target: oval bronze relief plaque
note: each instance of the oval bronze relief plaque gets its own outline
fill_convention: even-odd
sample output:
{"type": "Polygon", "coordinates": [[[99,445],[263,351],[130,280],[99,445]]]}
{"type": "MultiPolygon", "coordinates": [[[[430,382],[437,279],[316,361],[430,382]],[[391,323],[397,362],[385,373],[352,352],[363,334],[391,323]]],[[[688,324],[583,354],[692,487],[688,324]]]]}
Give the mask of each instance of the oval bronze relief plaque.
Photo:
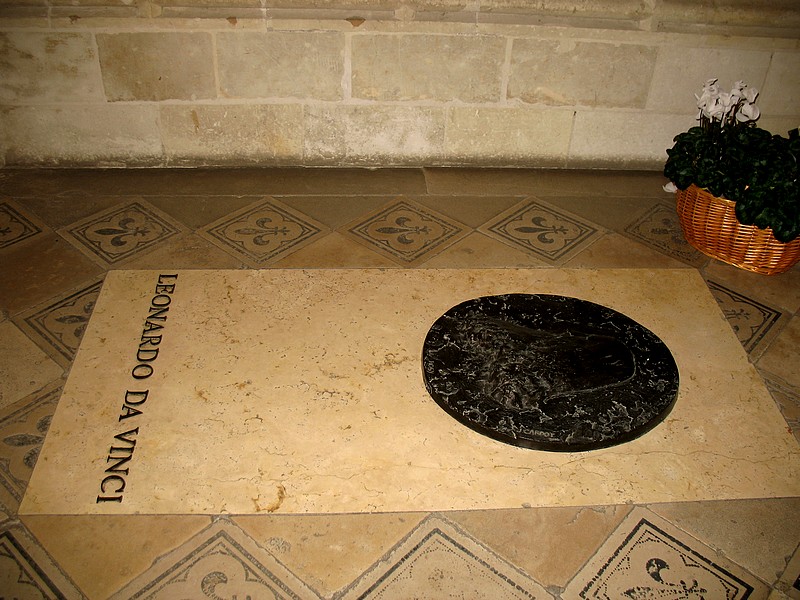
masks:
{"type": "Polygon", "coordinates": [[[471,299],[450,309],[433,324],[423,346],[423,372],[426,388],[438,405],[461,423],[491,438],[521,447],[552,451],[583,451],[612,446],[635,439],[659,424],[671,410],[677,397],[679,378],[676,362],[666,345],[652,332],[620,312],[588,301],[556,295],[509,294],[471,299]]]}

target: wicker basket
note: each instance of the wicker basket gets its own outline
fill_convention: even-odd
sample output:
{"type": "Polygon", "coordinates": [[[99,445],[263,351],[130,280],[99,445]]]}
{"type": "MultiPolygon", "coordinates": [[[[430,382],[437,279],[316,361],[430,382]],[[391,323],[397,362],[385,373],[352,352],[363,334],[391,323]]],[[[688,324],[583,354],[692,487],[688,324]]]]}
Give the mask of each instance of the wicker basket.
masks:
{"type": "Polygon", "coordinates": [[[735,214],[735,203],[729,200],[717,197],[694,185],[684,190],[678,190],[676,194],[678,216],[687,241],[698,250],[711,257],[752,272],[769,275],[785,272],[800,260],[800,237],[788,243],[782,243],[775,239],[771,229],[760,229],[754,226],[739,224],[735,214]]]}

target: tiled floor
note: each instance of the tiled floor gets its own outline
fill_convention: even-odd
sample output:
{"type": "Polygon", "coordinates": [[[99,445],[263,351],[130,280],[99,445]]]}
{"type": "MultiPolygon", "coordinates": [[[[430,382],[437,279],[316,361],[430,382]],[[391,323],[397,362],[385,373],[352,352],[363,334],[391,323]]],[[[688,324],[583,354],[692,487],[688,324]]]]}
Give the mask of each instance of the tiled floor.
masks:
{"type": "Polygon", "coordinates": [[[71,517],[17,517],[17,510],[105,273],[110,269],[169,268],[383,267],[698,268],[797,438],[800,431],[800,267],[774,278],[751,274],[705,258],[683,242],[669,195],[662,193],[659,173],[568,172],[436,169],[374,170],[266,169],[230,171],[0,171],[0,598],[234,598],[526,598],[689,599],[800,598],[800,498],[458,512],[319,515],[71,517]]]}

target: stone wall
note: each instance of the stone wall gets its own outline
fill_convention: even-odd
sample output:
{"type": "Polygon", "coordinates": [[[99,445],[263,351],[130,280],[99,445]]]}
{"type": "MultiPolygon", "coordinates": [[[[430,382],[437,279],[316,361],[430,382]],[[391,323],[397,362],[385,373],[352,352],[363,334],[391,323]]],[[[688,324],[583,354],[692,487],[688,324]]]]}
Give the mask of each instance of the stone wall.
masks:
{"type": "Polygon", "coordinates": [[[660,168],[673,136],[694,123],[694,94],[709,77],[718,76],[725,87],[740,78],[761,90],[762,127],[781,134],[800,123],[800,5],[794,0],[441,0],[398,2],[379,0],[0,0],[0,164],[75,166],[321,165],[325,166],[462,165],[580,168],[660,168]]]}

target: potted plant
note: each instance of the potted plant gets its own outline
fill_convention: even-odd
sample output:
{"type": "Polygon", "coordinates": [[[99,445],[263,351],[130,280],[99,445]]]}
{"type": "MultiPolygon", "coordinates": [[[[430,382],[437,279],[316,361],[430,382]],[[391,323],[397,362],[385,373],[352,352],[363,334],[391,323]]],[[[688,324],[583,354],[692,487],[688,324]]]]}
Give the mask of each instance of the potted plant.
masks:
{"type": "Polygon", "coordinates": [[[700,251],[730,264],[759,273],[772,274],[786,271],[800,260],[800,131],[795,129],[783,137],[759,128],[755,122],[761,114],[755,103],[759,92],[739,80],[729,93],[721,91],[715,78],[706,82],[701,95],[696,94],[699,124],[676,136],[664,168],[664,174],[671,182],[665,189],[676,192],[679,218],[687,240],[700,251]]]}

